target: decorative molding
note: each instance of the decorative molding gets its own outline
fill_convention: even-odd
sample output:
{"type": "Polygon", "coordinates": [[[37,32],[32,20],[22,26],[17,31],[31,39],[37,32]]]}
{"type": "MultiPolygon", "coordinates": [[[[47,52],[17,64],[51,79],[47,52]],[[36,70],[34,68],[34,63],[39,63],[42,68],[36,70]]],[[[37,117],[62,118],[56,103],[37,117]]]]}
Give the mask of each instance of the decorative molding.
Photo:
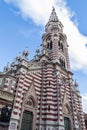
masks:
{"type": "Polygon", "coordinates": [[[5,91],[0,90],[0,99],[5,100],[12,102],[14,97],[14,95],[5,91]]]}

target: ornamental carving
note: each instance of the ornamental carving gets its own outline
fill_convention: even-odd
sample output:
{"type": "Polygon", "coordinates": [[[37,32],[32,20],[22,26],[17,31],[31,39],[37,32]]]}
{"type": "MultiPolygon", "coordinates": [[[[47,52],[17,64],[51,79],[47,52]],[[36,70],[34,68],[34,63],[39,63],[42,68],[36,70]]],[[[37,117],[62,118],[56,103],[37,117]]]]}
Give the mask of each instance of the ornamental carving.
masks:
{"type": "Polygon", "coordinates": [[[0,98],[5,100],[10,101],[12,102],[13,100],[14,95],[13,95],[10,93],[0,90],[0,98]]]}

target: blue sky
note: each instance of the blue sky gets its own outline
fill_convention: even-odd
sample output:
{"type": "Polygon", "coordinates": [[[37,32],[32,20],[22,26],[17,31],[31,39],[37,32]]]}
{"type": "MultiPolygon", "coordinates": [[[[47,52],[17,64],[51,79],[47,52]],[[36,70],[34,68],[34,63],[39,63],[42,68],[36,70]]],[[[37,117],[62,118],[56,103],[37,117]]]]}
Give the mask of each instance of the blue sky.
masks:
{"type": "Polygon", "coordinates": [[[83,97],[83,103],[84,109],[87,113],[87,109],[86,105],[84,105],[87,101],[87,88],[86,90],[87,82],[87,60],[86,58],[87,54],[87,50],[85,46],[87,43],[87,30],[86,26],[87,22],[87,9],[86,4],[87,6],[87,0],[82,1],[70,0],[60,0],[60,2],[57,0],[44,0],[44,2],[41,0],[36,0],[36,2],[33,0],[26,1],[22,0],[20,3],[20,0],[0,0],[0,71],[2,71],[4,66],[9,62],[11,63],[17,55],[21,52],[28,46],[29,52],[29,59],[32,59],[35,54],[35,50],[39,47],[42,41],[41,39],[42,35],[44,32],[44,27],[49,18],[52,8],[52,6],[55,6],[58,17],[63,24],[64,26],[64,33],[67,35],[69,47],[69,51],[70,57],[71,67],[74,74],[74,79],[77,79],[78,85],[79,83],[79,88],[83,97]]]}
{"type": "Polygon", "coordinates": [[[87,6],[85,5],[87,5],[87,1],[85,0],[84,1],[84,2],[81,0],[82,1],[76,0],[67,0],[67,4],[71,9],[72,10],[75,12],[75,17],[76,15],[78,23],[78,27],[80,31],[80,32],[87,36],[87,31],[86,27],[87,21],[87,13],[86,15],[87,10],[87,6]]]}

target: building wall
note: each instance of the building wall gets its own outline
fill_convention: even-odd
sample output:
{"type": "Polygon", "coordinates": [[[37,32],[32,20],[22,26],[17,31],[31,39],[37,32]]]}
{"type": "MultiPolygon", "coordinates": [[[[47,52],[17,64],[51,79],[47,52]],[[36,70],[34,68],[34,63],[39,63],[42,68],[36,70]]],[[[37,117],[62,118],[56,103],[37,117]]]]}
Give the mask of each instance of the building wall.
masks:
{"type": "Polygon", "coordinates": [[[76,81],[73,80],[73,74],[70,69],[70,65],[68,51],[67,37],[66,36],[63,32],[63,26],[61,22],[59,20],[56,13],[54,7],[53,9],[50,18],[48,22],[45,27],[45,32],[42,37],[42,49],[40,54],[39,55],[39,50],[36,50],[36,54],[33,60],[29,61],[28,58],[28,51],[27,49],[23,51],[23,57],[17,56],[16,58],[16,62],[11,64],[11,68],[5,67],[4,73],[7,77],[3,78],[5,79],[3,90],[8,92],[14,96],[12,108],[12,112],[9,126],[8,130],[21,130],[23,114],[25,111],[30,111],[33,115],[33,121],[32,130],[65,130],[65,121],[67,120],[70,126],[69,126],[68,130],[85,130],[84,118],[82,109],[82,105],[80,93],[78,89],[78,85],[76,81]]]}

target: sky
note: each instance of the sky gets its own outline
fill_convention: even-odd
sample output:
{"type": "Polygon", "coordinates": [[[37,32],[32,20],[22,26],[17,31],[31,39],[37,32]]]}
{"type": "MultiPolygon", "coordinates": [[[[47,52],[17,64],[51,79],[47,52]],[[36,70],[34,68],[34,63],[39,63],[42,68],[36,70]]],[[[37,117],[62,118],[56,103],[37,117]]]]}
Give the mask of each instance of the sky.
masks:
{"type": "Polygon", "coordinates": [[[87,113],[87,88],[86,90],[87,82],[87,32],[87,27],[86,29],[87,23],[87,9],[86,4],[87,6],[87,0],[84,0],[84,2],[81,0],[43,0],[0,0],[0,71],[3,71],[4,66],[9,62],[9,64],[14,61],[14,59],[21,53],[22,55],[23,49],[24,51],[26,47],[28,47],[29,53],[29,60],[31,60],[35,54],[36,49],[41,47],[40,46],[42,42],[42,41],[41,37],[44,32],[44,28],[49,19],[52,9],[53,5],[54,6],[59,19],[62,23],[64,27],[63,29],[65,34],[67,35],[67,40],[69,47],[69,53],[71,69],[74,74],[73,78],[76,79],[79,85],[79,89],[82,96],[83,107],[83,111],[87,113]]]}

